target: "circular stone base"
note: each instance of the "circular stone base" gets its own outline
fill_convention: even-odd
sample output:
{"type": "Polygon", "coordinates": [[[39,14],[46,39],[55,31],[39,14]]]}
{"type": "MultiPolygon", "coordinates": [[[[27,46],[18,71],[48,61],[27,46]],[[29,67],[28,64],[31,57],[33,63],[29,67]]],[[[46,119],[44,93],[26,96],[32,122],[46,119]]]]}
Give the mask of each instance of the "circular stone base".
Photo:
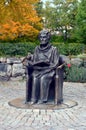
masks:
{"type": "Polygon", "coordinates": [[[9,102],[8,104],[14,107],[24,109],[48,109],[55,110],[60,109],[64,109],[73,107],[77,105],[77,102],[70,100],[64,100],[63,103],[58,105],[54,104],[54,102],[49,102],[45,104],[37,104],[37,103],[33,105],[30,104],[30,101],[29,103],[25,103],[25,99],[23,98],[24,99],[20,98],[16,98],[18,99],[15,99],[9,102]]]}

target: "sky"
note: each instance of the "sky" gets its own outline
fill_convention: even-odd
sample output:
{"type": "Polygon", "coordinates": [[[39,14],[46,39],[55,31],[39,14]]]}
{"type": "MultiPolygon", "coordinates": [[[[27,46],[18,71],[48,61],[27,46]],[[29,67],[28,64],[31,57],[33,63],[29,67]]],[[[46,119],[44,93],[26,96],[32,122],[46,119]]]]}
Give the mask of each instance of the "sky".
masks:
{"type": "MultiPolygon", "coordinates": [[[[44,3],[48,0],[40,0],[44,3]]],[[[54,0],[49,0],[47,1],[52,2],[54,0]]],[[[42,6],[45,7],[45,5],[42,6]]]]}
{"type": "MultiPolygon", "coordinates": [[[[42,0],[40,1],[46,2],[47,0],[42,0]]],[[[52,0],[49,0],[50,1],[52,0]]]]}
{"type": "Polygon", "coordinates": [[[44,2],[47,0],[40,0],[44,2]]]}

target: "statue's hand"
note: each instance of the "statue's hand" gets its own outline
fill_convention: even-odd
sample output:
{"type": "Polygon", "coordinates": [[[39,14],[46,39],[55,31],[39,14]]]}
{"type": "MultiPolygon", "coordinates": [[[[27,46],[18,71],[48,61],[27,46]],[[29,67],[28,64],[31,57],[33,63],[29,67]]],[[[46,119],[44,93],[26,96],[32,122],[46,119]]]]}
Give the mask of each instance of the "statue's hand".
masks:
{"type": "Polygon", "coordinates": [[[28,60],[28,64],[29,66],[33,66],[33,62],[28,60]]]}
{"type": "Polygon", "coordinates": [[[33,55],[29,53],[27,56],[27,60],[32,60],[33,56],[33,55]]]}
{"type": "Polygon", "coordinates": [[[51,62],[48,60],[44,61],[49,64],[51,62]]]}
{"type": "Polygon", "coordinates": [[[28,66],[28,64],[26,60],[21,63],[25,66],[28,66]]]}
{"type": "Polygon", "coordinates": [[[59,66],[58,69],[61,69],[62,67],[63,66],[59,66]]]}

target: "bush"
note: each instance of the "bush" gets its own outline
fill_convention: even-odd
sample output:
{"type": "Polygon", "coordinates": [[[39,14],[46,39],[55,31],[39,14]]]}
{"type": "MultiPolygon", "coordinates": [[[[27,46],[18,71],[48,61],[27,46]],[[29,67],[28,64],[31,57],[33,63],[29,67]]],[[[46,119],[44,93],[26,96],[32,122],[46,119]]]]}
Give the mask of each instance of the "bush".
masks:
{"type": "Polygon", "coordinates": [[[26,43],[28,42],[24,43],[0,43],[0,56],[7,56],[5,57],[10,56],[25,56],[29,53],[27,52],[33,53],[35,46],[36,48],[37,43],[31,42],[26,43]]]}
{"type": "MultiPolygon", "coordinates": [[[[34,52],[34,48],[39,44],[39,41],[37,40],[33,41],[35,42],[31,42],[29,41],[28,43],[28,39],[16,39],[15,41],[5,42],[1,42],[0,45],[0,56],[17,56],[15,55],[23,56],[27,55],[28,51],[29,52],[33,53],[34,52]]],[[[70,55],[76,55],[80,54],[85,51],[86,51],[86,50],[84,50],[86,47],[86,45],[85,44],[75,43],[59,43],[54,41],[57,41],[57,37],[52,37],[54,38],[52,42],[51,43],[58,48],[58,49],[60,53],[60,54],[67,55],[67,56],[70,55]]]]}
{"type": "Polygon", "coordinates": [[[57,42],[53,43],[53,45],[57,47],[60,53],[60,54],[67,55],[67,56],[70,55],[77,55],[83,53],[84,51],[86,51],[85,49],[86,47],[86,45],[85,44],[75,43],[65,43],[67,44],[61,43],[55,43],[57,42]]]}
{"type": "MultiPolygon", "coordinates": [[[[19,43],[21,42],[17,43],[0,43],[0,56],[16,56],[17,55],[24,56],[29,52],[33,53],[34,51],[34,49],[37,45],[38,44],[40,43],[37,41],[35,42],[27,42],[19,43]]],[[[83,52],[83,48],[85,48],[85,45],[84,44],[74,43],[67,44],[61,43],[55,43],[57,42],[53,43],[53,45],[57,47],[60,53],[60,54],[67,55],[77,55],[83,52]]]]}
{"type": "Polygon", "coordinates": [[[86,50],[85,48],[86,48],[86,44],[81,44],[81,43],[74,43],[75,40],[74,39],[69,39],[64,43],[64,39],[63,39],[63,36],[52,35],[52,37],[51,37],[51,42],[53,45],[56,46],[61,54],[63,54],[63,55],[78,55],[78,54],[81,54],[82,52],[85,52],[86,50]],[[73,42],[73,43],[72,42],[73,42]]]}
{"type": "Polygon", "coordinates": [[[84,67],[78,67],[74,65],[70,65],[72,66],[68,68],[67,66],[65,69],[65,81],[72,82],[86,82],[86,68],[84,67]]]}
{"type": "Polygon", "coordinates": [[[63,36],[52,35],[51,38],[51,43],[54,42],[61,42],[59,43],[64,42],[63,36]]]}

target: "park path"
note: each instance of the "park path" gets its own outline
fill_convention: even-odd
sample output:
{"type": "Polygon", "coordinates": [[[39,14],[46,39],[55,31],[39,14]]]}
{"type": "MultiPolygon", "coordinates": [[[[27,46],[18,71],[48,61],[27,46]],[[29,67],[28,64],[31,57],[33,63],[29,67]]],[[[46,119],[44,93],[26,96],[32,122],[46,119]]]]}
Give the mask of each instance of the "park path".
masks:
{"type": "Polygon", "coordinates": [[[71,83],[65,82],[64,85],[64,98],[76,101],[78,102],[78,105],[72,108],[63,109],[59,110],[48,110],[30,109],[19,109],[8,105],[8,102],[13,99],[21,97],[25,97],[25,81],[17,81],[13,80],[15,81],[1,82],[0,83],[0,130],[86,130],[86,83],[71,83]]]}

